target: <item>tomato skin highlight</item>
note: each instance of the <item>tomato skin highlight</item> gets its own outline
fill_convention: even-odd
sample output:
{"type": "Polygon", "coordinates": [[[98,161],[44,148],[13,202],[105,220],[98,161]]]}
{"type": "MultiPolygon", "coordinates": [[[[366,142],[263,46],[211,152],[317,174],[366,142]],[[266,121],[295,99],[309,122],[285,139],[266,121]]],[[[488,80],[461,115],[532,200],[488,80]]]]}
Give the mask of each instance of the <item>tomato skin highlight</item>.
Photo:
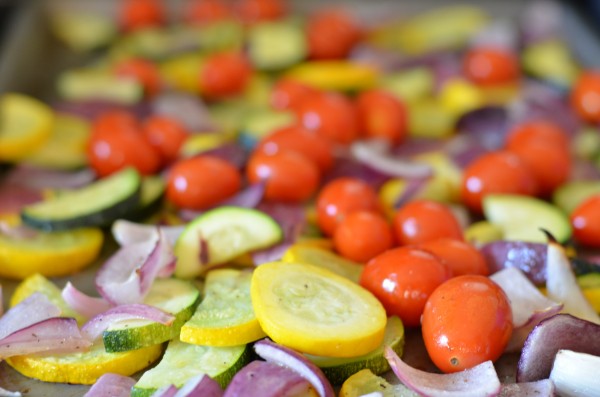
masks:
{"type": "Polygon", "coordinates": [[[477,85],[488,86],[498,85],[516,82],[520,75],[519,63],[516,56],[511,52],[502,48],[486,47],[478,47],[470,50],[465,56],[463,62],[463,69],[466,76],[477,85]]]}
{"type": "Polygon", "coordinates": [[[447,265],[429,252],[413,247],[408,246],[391,249],[375,257],[366,264],[360,279],[360,285],[372,292],[382,303],[389,315],[398,315],[406,326],[413,327],[419,326],[422,313],[429,297],[434,290],[451,277],[451,272],[447,265]]]}
{"type": "Polygon", "coordinates": [[[418,244],[445,237],[459,240],[463,240],[463,231],[458,221],[450,209],[444,204],[430,200],[423,199],[410,202],[401,207],[394,216],[393,221],[393,225],[396,239],[400,245],[418,244]]]}
{"type": "Polygon", "coordinates": [[[398,144],[403,141],[407,133],[407,127],[408,119],[406,106],[398,99],[392,95],[382,90],[367,90],[359,95],[356,101],[359,121],[362,134],[367,138],[379,138],[387,140],[392,145],[398,144]]]}
{"type": "Polygon", "coordinates": [[[166,193],[166,198],[177,207],[199,210],[208,209],[238,192],[241,186],[241,175],[235,166],[224,160],[215,156],[204,155],[179,161],[169,170],[166,193]]]}
{"type": "Polygon", "coordinates": [[[296,203],[304,201],[311,197],[316,191],[320,181],[320,174],[318,166],[312,161],[306,157],[296,152],[290,151],[283,151],[270,155],[259,152],[255,152],[251,157],[247,165],[246,172],[248,180],[252,183],[257,183],[263,180],[266,181],[265,199],[275,201],[292,203],[296,203]]]}
{"type": "Polygon", "coordinates": [[[573,212],[570,217],[570,221],[573,228],[573,235],[576,241],[581,244],[589,247],[598,248],[600,247],[600,196],[592,196],[580,204],[573,212]]]}
{"type": "Polygon", "coordinates": [[[322,188],[317,197],[316,203],[317,211],[317,223],[323,233],[328,236],[332,236],[338,224],[349,214],[356,211],[363,210],[379,213],[383,212],[376,192],[372,187],[363,181],[356,178],[345,177],[336,179],[330,182],[322,188]]]}
{"type": "Polygon", "coordinates": [[[348,214],[346,217],[336,228],[333,237],[335,249],[343,256],[351,260],[358,262],[366,262],[374,257],[391,248],[393,244],[393,235],[390,226],[385,218],[379,214],[367,211],[358,211],[348,214]]]}
{"type": "Polygon", "coordinates": [[[429,252],[435,255],[446,263],[452,271],[453,276],[457,276],[471,274],[476,274],[485,276],[489,275],[489,268],[484,256],[479,250],[472,245],[464,241],[451,238],[440,238],[417,245],[417,247],[429,252]]]}
{"type": "Polygon", "coordinates": [[[579,77],[571,91],[570,100],[571,106],[578,115],[584,120],[591,123],[595,123],[600,122],[600,71],[589,70],[582,73],[579,77]]]}
{"type": "Polygon", "coordinates": [[[463,177],[461,185],[461,196],[462,202],[468,206],[474,213],[482,213],[482,200],[485,195],[493,193],[519,194],[533,196],[537,193],[538,189],[535,179],[531,171],[521,159],[516,154],[506,151],[497,151],[484,154],[467,166],[463,173],[463,177]]]}
{"type": "Polygon", "coordinates": [[[252,72],[252,66],[242,53],[233,51],[227,51],[213,54],[208,57],[201,68],[199,80],[200,88],[201,93],[209,99],[215,100],[233,96],[242,92],[246,87],[250,79],[252,72]]]}
{"type": "Polygon", "coordinates": [[[440,370],[447,373],[456,372],[473,367],[488,360],[494,361],[500,357],[509,341],[513,330],[512,313],[509,301],[503,290],[487,277],[478,275],[466,275],[453,278],[439,286],[430,296],[425,306],[422,319],[422,332],[425,345],[431,359],[440,370]]]}

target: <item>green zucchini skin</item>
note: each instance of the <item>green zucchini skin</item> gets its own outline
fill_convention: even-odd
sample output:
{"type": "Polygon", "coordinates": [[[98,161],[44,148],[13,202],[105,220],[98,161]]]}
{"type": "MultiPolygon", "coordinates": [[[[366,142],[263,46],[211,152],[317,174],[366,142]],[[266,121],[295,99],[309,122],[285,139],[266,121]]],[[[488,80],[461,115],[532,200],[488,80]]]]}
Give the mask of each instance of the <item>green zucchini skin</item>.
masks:
{"type": "Polygon", "coordinates": [[[66,192],[54,198],[26,207],[21,213],[21,220],[30,227],[46,231],[66,230],[84,227],[108,227],[117,219],[125,217],[139,206],[141,195],[141,178],[138,172],[132,169],[126,169],[110,177],[117,181],[108,185],[104,179],[73,192],[66,192]],[[102,207],[98,207],[96,203],[80,193],[86,190],[98,190],[97,194],[115,196],[115,200],[102,207]],[[52,201],[55,211],[57,206],[63,205],[67,208],[75,202],[79,204],[79,213],[62,216],[58,215],[46,207],[52,201]],[[126,192],[114,192],[115,185],[121,187],[126,192]],[[99,183],[104,183],[102,190],[97,187],[99,183]],[[85,197],[86,202],[81,202],[81,195],[85,197]]]}

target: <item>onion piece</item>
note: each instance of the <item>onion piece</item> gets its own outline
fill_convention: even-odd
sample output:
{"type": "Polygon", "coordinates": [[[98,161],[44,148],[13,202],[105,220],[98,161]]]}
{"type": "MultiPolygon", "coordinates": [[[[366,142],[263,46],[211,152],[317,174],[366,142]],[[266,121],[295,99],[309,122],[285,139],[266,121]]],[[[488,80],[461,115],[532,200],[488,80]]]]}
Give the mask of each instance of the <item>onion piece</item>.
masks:
{"type": "Polygon", "coordinates": [[[42,193],[37,190],[24,186],[13,184],[15,183],[6,183],[4,182],[0,184],[0,213],[19,213],[23,207],[41,201],[43,197],[42,193]]]}
{"type": "Polygon", "coordinates": [[[566,349],[600,356],[600,325],[566,314],[558,314],[539,323],[529,335],[522,350],[517,367],[517,382],[530,382],[548,378],[557,352],[562,349],[566,349]]]}
{"type": "Polygon", "coordinates": [[[255,351],[259,356],[268,361],[277,364],[282,365],[289,368],[307,380],[317,392],[320,397],[335,397],[335,393],[331,385],[321,370],[304,356],[291,349],[275,343],[267,339],[264,339],[257,342],[253,345],[255,351]]]}
{"type": "Polygon", "coordinates": [[[536,312],[550,312],[554,313],[560,311],[562,305],[547,298],[527,279],[523,272],[514,267],[510,267],[493,274],[489,277],[503,289],[509,299],[512,311],[513,321],[514,327],[520,327],[525,325],[529,322],[536,312]]]}
{"type": "Polygon", "coordinates": [[[555,387],[553,382],[549,379],[539,380],[539,381],[523,383],[517,383],[503,384],[500,393],[498,397],[555,397],[555,387]]]}
{"type": "Polygon", "coordinates": [[[61,310],[55,305],[42,293],[36,292],[31,295],[7,311],[0,319],[0,340],[2,340],[15,332],[48,319],[57,317],[61,314],[61,310]]]}
{"type": "Polygon", "coordinates": [[[159,95],[155,98],[151,104],[152,109],[154,113],[170,117],[180,122],[191,132],[208,132],[217,130],[215,123],[212,119],[211,115],[206,106],[198,96],[183,93],[173,92],[167,92],[159,95]]]}
{"type": "Polygon", "coordinates": [[[10,391],[0,387],[0,397],[22,397],[22,395],[20,392],[16,391],[10,391]]]}
{"type": "Polygon", "coordinates": [[[36,237],[40,234],[39,230],[31,228],[23,224],[11,225],[4,221],[0,221],[0,235],[3,235],[9,238],[17,240],[32,239],[36,237]]]}
{"type": "Polygon", "coordinates": [[[589,321],[600,324],[600,317],[588,300],[587,300],[578,284],[568,258],[563,247],[551,238],[547,247],[547,278],[546,285],[548,297],[555,301],[563,303],[565,312],[589,321]]]}
{"type": "Polygon", "coordinates": [[[600,367],[600,356],[593,355],[566,350],[559,350],[556,355],[549,379],[555,384],[556,390],[560,396],[579,397],[585,397],[600,396],[600,378],[597,371],[600,367]]]}
{"type": "Polygon", "coordinates": [[[106,373],[100,377],[84,396],[85,397],[104,397],[108,396],[113,397],[129,397],[131,393],[131,389],[136,384],[136,380],[130,377],[125,376],[112,373],[106,373]]]}
{"type": "Polygon", "coordinates": [[[4,306],[3,291],[2,284],[0,284],[0,319],[4,313],[4,306]]]}
{"type": "Polygon", "coordinates": [[[147,117],[152,114],[152,110],[146,101],[143,101],[130,106],[119,104],[113,102],[97,101],[88,100],[90,101],[65,102],[61,102],[53,104],[53,107],[57,112],[70,114],[87,119],[94,119],[104,113],[117,110],[123,110],[134,113],[137,118],[142,119],[147,117]]]}
{"type": "Polygon", "coordinates": [[[0,359],[18,355],[30,354],[34,353],[67,352],[83,351],[91,346],[91,342],[84,338],[82,336],[75,319],[71,318],[52,317],[21,329],[0,340],[0,359]]]}
{"type": "Polygon", "coordinates": [[[501,385],[493,365],[491,361],[487,361],[472,368],[459,372],[448,374],[440,374],[430,373],[413,368],[400,359],[396,353],[390,348],[386,346],[384,354],[396,376],[410,389],[423,396],[434,397],[450,397],[454,396],[461,397],[473,397],[496,396],[500,391],[501,385]]]}
{"type": "Polygon", "coordinates": [[[83,325],[82,330],[83,335],[90,340],[93,341],[102,335],[103,331],[113,324],[121,321],[125,321],[133,319],[141,319],[148,320],[160,323],[164,325],[170,326],[176,318],[173,315],[153,306],[142,304],[129,304],[115,307],[104,312],[96,316],[83,325]]]}
{"type": "Polygon", "coordinates": [[[508,112],[505,108],[496,106],[489,106],[476,109],[466,113],[460,117],[456,124],[456,128],[460,135],[452,139],[460,137],[466,137],[474,144],[480,145],[480,147],[486,150],[496,150],[501,148],[504,144],[505,138],[509,128],[508,112]]]}
{"type": "Polygon", "coordinates": [[[172,265],[175,259],[171,246],[168,242],[164,232],[159,229],[154,239],[129,245],[121,248],[106,261],[98,273],[95,281],[97,290],[104,299],[114,305],[138,303],[143,300],[154,280],[158,275],[167,276],[165,269],[173,269],[172,265]]]}
{"type": "Polygon", "coordinates": [[[390,179],[389,175],[386,175],[381,172],[377,171],[366,165],[351,158],[343,157],[339,157],[334,163],[331,169],[324,175],[323,182],[325,184],[333,180],[343,177],[347,177],[356,178],[361,180],[377,189],[385,182],[390,179]]]}
{"type": "Polygon", "coordinates": [[[151,396],[152,397],[174,397],[176,394],[178,390],[175,386],[171,384],[172,385],[164,386],[156,390],[151,396]]]}
{"type": "Polygon", "coordinates": [[[220,386],[216,381],[205,374],[199,374],[189,379],[179,390],[174,397],[222,397],[224,392],[220,386]]]}
{"type": "Polygon", "coordinates": [[[110,309],[111,307],[110,303],[101,298],[90,297],[82,292],[72,285],[69,280],[61,292],[61,296],[70,307],[77,312],[87,318],[91,318],[110,309]]]}
{"type": "Polygon", "coordinates": [[[234,143],[227,143],[217,147],[198,154],[199,155],[206,155],[215,156],[227,161],[241,170],[245,166],[247,162],[248,154],[241,145],[234,143]]]}
{"type": "Polygon", "coordinates": [[[223,397],[282,397],[290,395],[307,395],[312,385],[308,380],[290,368],[272,362],[255,360],[244,367],[236,374],[224,392],[223,397]]]}
{"type": "Polygon", "coordinates": [[[181,233],[185,229],[185,225],[175,226],[156,226],[132,222],[127,220],[119,219],[113,223],[111,230],[113,236],[116,242],[121,246],[125,246],[150,240],[157,237],[157,229],[163,232],[167,242],[173,246],[181,233]]]}
{"type": "Polygon", "coordinates": [[[485,258],[491,273],[494,273],[508,267],[516,267],[523,271],[532,282],[538,286],[544,285],[546,281],[546,261],[547,249],[545,244],[516,241],[496,241],[484,245],[480,250],[485,258]]]}
{"type": "Polygon", "coordinates": [[[67,171],[51,170],[29,165],[20,165],[11,169],[6,178],[6,182],[28,187],[32,189],[40,190],[45,189],[73,189],[82,187],[87,185],[94,181],[96,177],[95,173],[88,167],[78,171],[67,171]]]}
{"type": "Polygon", "coordinates": [[[422,163],[407,161],[393,156],[389,154],[389,145],[382,141],[378,140],[373,140],[369,141],[357,141],[352,144],[350,148],[352,154],[356,160],[378,171],[393,177],[412,178],[428,178],[434,173],[429,165],[422,163]]]}

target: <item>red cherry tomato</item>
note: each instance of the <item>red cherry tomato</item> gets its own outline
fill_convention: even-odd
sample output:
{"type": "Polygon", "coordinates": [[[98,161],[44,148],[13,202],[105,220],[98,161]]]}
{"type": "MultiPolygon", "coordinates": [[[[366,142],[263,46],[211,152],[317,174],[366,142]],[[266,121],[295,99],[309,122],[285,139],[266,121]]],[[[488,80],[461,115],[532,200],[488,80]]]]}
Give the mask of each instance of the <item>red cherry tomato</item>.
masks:
{"type": "Polygon", "coordinates": [[[109,175],[126,167],[134,167],[141,173],[147,175],[153,174],[158,171],[161,165],[160,157],[159,153],[155,150],[139,131],[130,130],[130,126],[126,126],[121,130],[102,130],[92,134],[88,143],[87,154],[90,165],[93,168],[97,175],[101,177],[109,175]]]}
{"type": "Polygon", "coordinates": [[[251,24],[262,21],[275,20],[284,16],[286,12],[285,5],[282,0],[239,0],[236,8],[238,16],[244,23],[251,24]]]}
{"type": "Polygon", "coordinates": [[[353,178],[340,178],[332,181],[325,185],[318,195],[316,203],[317,209],[317,222],[322,232],[329,236],[332,236],[338,224],[349,214],[356,211],[363,210],[379,213],[381,213],[381,208],[376,191],[369,185],[359,179],[353,178]]]}
{"type": "Polygon", "coordinates": [[[407,109],[403,102],[392,95],[382,90],[369,90],[360,94],[357,99],[357,107],[360,130],[367,138],[381,138],[386,140],[392,144],[398,144],[403,140],[407,133],[407,109]]]}
{"type": "Polygon", "coordinates": [[[427,300],[434,290],[452,276],[448,266],[431,253],[412,247],[401,247],[389,250],[377,256],[366,264],[360,279],[360,285],[374,294],[382,303],[389,315],[398,315],[407,327],[418,327],[427,300]]]}
{"type": "Polygon", "coordinates": [[[166,116],[154,115],[145,120],[143,127],[143,133],[148,141],[162,156],[164,162],[169,163],[175,160],[178,156],[180,148],[188,137],[188,133],[186,129],[181,123],[176,120],[166,116]]]}
{"type": "Polygon", "coordinates": [[[596,248],[600,247],[600,196],[592,196],[581,203],[573,212],[570,217],[571,224],[573,228],[573,234],[576,241],[583,245],[596,248]]]}
{"type": "Polygon", "coordinates": [[[310,130],[315,131],[335,143],[346,145],[354,141],[358,136],[358,123],[356,110],[352,102],[346,97],[341,94],[328,92],[309,96],[305,98],[299,104],[296,112],[301,125],[310,130]]]}
{"type": "Polygon", "coordinates": [[[318,93],[318,90],[306,84],[293,80],[284,78],[277,81],[272,89],[270,97],[270,103],[273,108],[280,110],[293,110],[297,108],[299,104],[308,96],[318,93]]]}
{"type": "Polygon", "coordinates": [[[487,277],[478,275],[465,275],[450,279],[435,290],[428,299],[422,316],[422,332],[425,345],[430,357],[436,366],[445,373],[455,372],[470,368],[489,360],[495,361],[503,352],[511,336],[513,328],[511,308],[507,297],[501,288],[487,277]]]}
{"type": "Polygon", "coordinates": [[[306,200],[314,194],[320,181],[320,174],[318,166],[311,160],[304,156],[296,152],[290,151],[282,151],[272,155],[268,155],[260,152],[255,152],[251,157],[247,165],[246,171],[248,180],[252,183],[256,183],[262,180],[266,180],[266,185],[265,198],[268,200],[284,202],[301,202],[306,200]]]}
{"type": "Polygon", "coordinates": [[[465,75],[476,84],[485,86],[494,85],[498,85],[516,82],[520,75],[519,63],[515,54],[510,51],[501,48],[483,47],[471,49],[465,56],[463,67],[465,75]]]}
{"type": "Polygon", "coordinates": [[[185,10],[184,18],[191,24],[208,24],[217,21],[223,20],[232,17],[232,12],[227,3],[222,0],[188,0],[187,6],[185,10]]]}
{"type": "Polygon", "coordinates": [[[345,58],[360,39],[362,34],[359,25],[351,16],[341,9],[324,9],[317,12],[309,17],[306,30],[309,52],[309,56],[313,59],[336,59],[345,58]]]}
{"type": "Polygon", "coordinates": [[[112,110],[100,114],[94,121],[91,127],[92,136],[97,134],[108,133],[123,133],[128,132],[137,133],[140,127],[135,117],[132,113],[122,110],[112,110]]]}
{"type": "Polygon", "coordinates": [[[393,226],[396,239],[400,245],[419,244],[445,237],[459,240],[463,240],[463,231],[458,221],[450,209],[444,204],[430,200],[415,200],[406,204],[399,209],[394,216],[393,221],[393,226]]]}
{"type": "Polygon", "coordinates": [[[590,70],[581,74],[573,88],[570,95],[571,106],[580,117],[587,122],[596,123],[600,122],[600,72],[590,70]]]}
{"type": "Polygon", "coordinates": [[[252,69],[250,64],[243,54],[236,52],[222,52],[211,55],[207,58],[201,69],[200,76],[200,85],[201,91],[208,99],[219,99],[241,93],[245,88],[249,81],[252,73],[252,69]]]}
{"type": "Polygon", "coordinates": [[[167,183],[166,196],[169,201],[179,207],[200,210],[207,209],[216,205],[238,192],[241,185],[241,175],[238,169],[227,161],[217,157],[205,155],[178,161],[170,170],[167,183]]]}
{"type": "Polygon", "coordinates": [[[391,248],[393,244],[393,236],[391,228],[387,221],[382,215],[367,211],[358,211],[348,214],[342,222],[335,228],[333,239],[335,249],[343,256],[351,260],[358,262],[366,262],[378,255],[391,248]]]}
{"type": "Polygon", "coordinates": [[[119,17],[120,24],[124,30],[131,31],[147,27],[162,25],[165,21],[165,11],[161,1],[157,0],[124,0],[120,2],[119,17]]]}
{"type": "Polygon", "coordinates": [[[565,148],[569,146],[569,141],[564,131],[557,124],[543,120],[534,120],[519,124],[512,129],[507,136],[506,143],[507,147],[525,146],[529,146],[542,143],[550,144],[565,148]]]}
{"type": "Polygon", "coordinates": [[[144,92],[151,97],[155,95],[160,91],[161,85],[161,81],[160,74],[156,65],[149,61],[137,58],[127,59],[116,64],[115,69],[115,73],[119,76],[131,78],[140,83],[144,88],[144,92]]]}
{"type": "Polygon", "coordinates": [[[485,276],[489,275],[489,268],[484,256],[479,250],[470,244],[464,241],[451,238],[440,238],[417,245],[418,247],[435,255],[446,263],[452,271],[453,276],[457,276],[471,274],[481,275],[485,276]]]}
{"type": "Polygon", "coordinates": [[[314,162],[322,172],[327,171],[333,165],[333,159],[331,143],[327,140],[311,131],[299,126],[288,126],[275,131],[261,140],[255,150],[268,154],[273,154],[284,151],[293,151],[303,155],[314,162]]]}
{"type": "Polygon", "coordinates": [[[472,211],[479,213],[482,211],[482,200],[485,195],[493,193],[520,194],[534,196],[537,192],[537,187],[535,179],[531,171],[525,164],[516,154],[506,151],[498,151],[485,154],[474,161],[464,170],[461,189],[461,196],[463,203],[469,207],[472,211]]]}

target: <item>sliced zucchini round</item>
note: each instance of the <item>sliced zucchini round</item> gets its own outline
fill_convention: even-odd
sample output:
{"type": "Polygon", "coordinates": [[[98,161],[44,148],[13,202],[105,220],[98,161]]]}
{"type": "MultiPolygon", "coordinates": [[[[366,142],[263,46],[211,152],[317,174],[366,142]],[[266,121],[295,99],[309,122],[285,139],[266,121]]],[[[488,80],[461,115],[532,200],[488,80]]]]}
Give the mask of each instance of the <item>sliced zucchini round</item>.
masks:
{"type": "Polygon", "coordinates": [[[21,214],[22,221],[32,227],[44,230],[65,230],[79,227],[96,226],[107,226],[115,220],[123,217],[138,206],[140,199],[141,176],[134,168],[127,168],[112,175],[80,189],[63,192],[57,196],[29,206],[25,207],[21,214]]]}

